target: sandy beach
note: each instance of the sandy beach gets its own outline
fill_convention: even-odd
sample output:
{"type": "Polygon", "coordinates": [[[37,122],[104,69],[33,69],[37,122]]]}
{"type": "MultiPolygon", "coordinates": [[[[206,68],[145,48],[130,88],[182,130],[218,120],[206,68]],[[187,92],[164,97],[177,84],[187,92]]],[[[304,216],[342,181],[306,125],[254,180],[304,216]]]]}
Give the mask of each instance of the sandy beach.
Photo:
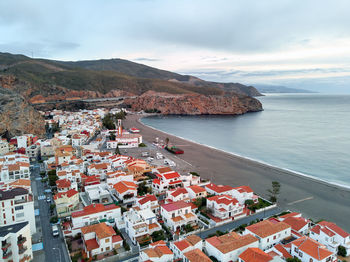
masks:
{"type": "Polygon", "coordinates": [[[176,156],[188,164],[188,171],[195,171],[199,173],[201,177],[211,179],[213,183],[232,185],[230,186],[249,185],[259,195],[266,196],[272,181],[278,181],[281,185],[281,193],[278,199],[278,205],[283,209],[300,212],[316,221],[322,219],[333,221],[346,230],[350,232],[350,189],[344,188],[285,170],[240,157],[229,153],[192,142],[163,132],[144,125],[139,121],[142,115],[128,115],[123,124],[126,128],[134,127],[139,128],[145,141],[152,142],[157,137],[164,140],[167,136],[174,145],[183,145],[185,154],[176,156]]]}

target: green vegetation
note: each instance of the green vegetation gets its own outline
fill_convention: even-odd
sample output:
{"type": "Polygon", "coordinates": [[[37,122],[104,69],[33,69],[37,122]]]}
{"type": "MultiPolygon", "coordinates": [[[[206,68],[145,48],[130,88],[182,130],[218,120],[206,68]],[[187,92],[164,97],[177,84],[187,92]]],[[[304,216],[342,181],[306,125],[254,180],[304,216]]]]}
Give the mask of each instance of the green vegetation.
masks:
{"type": "Polygon", "coordinates": [[[200,175],[196,172],[188,172],[194,176],[200,177],[200,175]]]}
{"type": "Polygon", "coordinates": [[[204,197],[200,198],[198,198],[193,201],[193,202],[198,208],[200,210],[205,207],[206,207],[206,205],[207,199],[204,197]]]}
{"type": "Polygon", "coordinates": [[[290,262],[301,262],[301,260],[295,257],[293,258],[287,258],[287,260],[285,261],[290,262]]]}
{"type": "Polygon", "coordinates": [[[58,222],[58,217],[56,216],[50,218],[50,223],[54,224],[58,222]]]}
{"type": "Polygon", "coordinates": [[[106,114],[102,120],[103,126],[108,129],[111,130],[112,130],[116,129],[115,120],[115,118],[113,114],[107,113],[109,114],[106,114]]]}
{"type": "Polygon", "coordinates": [[[264,208],[272,205],[271,204],[271,203],[268,202],[260,198],[258,199],[258,203],[251,205],[250,205],[246,207],[254,212],[258,209],[264,208]]]}
{"type": "Polygon", "coordinates": [[[200,214],[208,219],[210,219],[210,217],[205,213],[201,211],[200,214]]]}
{"type": "Polygon", "coordinates": [[[173,236],[169,229],[166,225],[163,224],[165,223],[161,224],[161,225],[163,229],[166,233],[168,241],[169,241],[173,240],[173,236]]]}
{"type": "Polygon", "coordinates": [[[55,204],[51,204],[50,206],[50,210],[54,210],[56,206],[55,204]]]}
{"type": "Polygon", "coordinates": [[[48,175],[49,185],[51,186],[55,186],[56,184],[57,179],[58,181],[58,176],[56,174],[56,170],[52,170],[48,171],[48,175]]]}
{"type": "Polygon", "coordinates": [[[115,154],[120,155],[121,154],[120,151],[118,144],[115,151],[115,154]]]}
{"type": "Polygon", "coordinates": [[[139,147],[147,147],[147,145],[143,143],[141,143],[140,142],[139,147]]]}
{"type": "Polygon", "coordinates": [[[80,261],[82,257],[82,253],[80,252],[76,253],[71,259],[72,259],[72,262],[76,262],[80,261]]]}
{"type": "Polygon", "coordinates": [[[161,111],[155,108],[153,109],[145,109],[144,112],[147,113],[161,113],[161,111]]]}
{"type": "Polygon", "coordinates": [[[116,137],[115,133],[111,131],[110,133],[109,131],[109,139],[112,140],[112,141],[116,139],[116,137]]]}
{"type": "Polygon", "coordinates": [[[281,187],[280,183],[276,181],[272,181],[272,188],[267,190],[269,195],[270,201],[274,203],[277,202],[277,198],[280,193],[280,189],[281,187]]]}
{"type": "Polygon", "coordinates": [[[188,225],[185,225],[184,229],[186,233],[188,233],[194,231],[194,229],[190,224],[186,224],[188,225]]]}
{"type": "Polygon", "coordinates": [[[138,194],[138,195],[142,195],[141,196],[146,194],[148,193],[152,193],[152,189],[149,187],[147,185],[145,181],[142,182],[142,183],[138,185],[138,190],[137,188],[138,194]]]}
{"type": "Polygon", "coordinates": [[[156,231],[151,234],[151,235],[153,242],[156,242],[161,240],[165,240],[166,238],[165,234],[163,230],[158,230],[160,231],[156,231]]]}
{"type": "Polygon", "coordinates": [[[339,244],[338,249],[337,255],[344,257],[346,257],[347,253],[346,248],[344,246],[340,245],[339,244]]]}

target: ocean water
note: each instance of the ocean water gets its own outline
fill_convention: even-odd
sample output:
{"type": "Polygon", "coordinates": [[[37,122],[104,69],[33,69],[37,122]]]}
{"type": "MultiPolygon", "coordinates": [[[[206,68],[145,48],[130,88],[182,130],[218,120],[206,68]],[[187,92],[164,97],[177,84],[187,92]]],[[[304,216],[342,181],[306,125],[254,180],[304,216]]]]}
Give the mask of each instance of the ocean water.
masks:
{"type": "Polygon", "coordinates": [[[258,98],[263,103],[264,111],[255,113],[250,113],[240,116],[159,116],[143,118],[142,123],[160,130],[203,144],[282,168],[287,169],[333,183],[350,187],[350,95],[302,94],[269,94],[258,98]]]}

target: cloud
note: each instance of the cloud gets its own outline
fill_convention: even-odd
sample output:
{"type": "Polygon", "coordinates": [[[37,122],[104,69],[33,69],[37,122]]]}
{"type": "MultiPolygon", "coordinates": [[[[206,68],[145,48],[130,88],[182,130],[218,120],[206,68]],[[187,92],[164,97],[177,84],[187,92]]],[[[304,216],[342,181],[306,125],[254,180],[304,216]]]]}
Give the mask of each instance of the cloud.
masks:
{"type": "Polygon", "coordinates": [[[160,61],[160,59],[154,58],[149,58],[139,57],[141,58],[137,58],[133,59],[134,61],[147,62],[153,62],[160,61]]]}

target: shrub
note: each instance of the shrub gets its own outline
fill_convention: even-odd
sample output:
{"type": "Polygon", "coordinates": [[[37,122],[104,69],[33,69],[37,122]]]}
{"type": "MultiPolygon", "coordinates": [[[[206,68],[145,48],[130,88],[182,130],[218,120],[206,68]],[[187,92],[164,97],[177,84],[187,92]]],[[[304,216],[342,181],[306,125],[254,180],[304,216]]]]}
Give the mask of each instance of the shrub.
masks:
{"type": "Polygon", "coordinates": [[[147,145],[143,143],[141,143],[140,142],[139,147],[147,147],[147,145]]]}
{"type": "Polygon", "coordinates": [[[166,238],[163,230],[158,230],[160,231],[156,231],[151,234],[151,235],[153,242],[156,242],[160,240],[165,240],[165,238],[166,238]]]}
{"type": "Polygon", "coordinates": [[[346,257],[347,253],[346,248],[343,246],[339,245],[338,248],[337,256],[338,255],[344,257],[346,257]]]}
{"type": "Polygon", "coordinates": [[[58,222],[58,218],[59,217],[55,216],[50,219],[50,223],[53,223],[54,224],[58,222]]]}

